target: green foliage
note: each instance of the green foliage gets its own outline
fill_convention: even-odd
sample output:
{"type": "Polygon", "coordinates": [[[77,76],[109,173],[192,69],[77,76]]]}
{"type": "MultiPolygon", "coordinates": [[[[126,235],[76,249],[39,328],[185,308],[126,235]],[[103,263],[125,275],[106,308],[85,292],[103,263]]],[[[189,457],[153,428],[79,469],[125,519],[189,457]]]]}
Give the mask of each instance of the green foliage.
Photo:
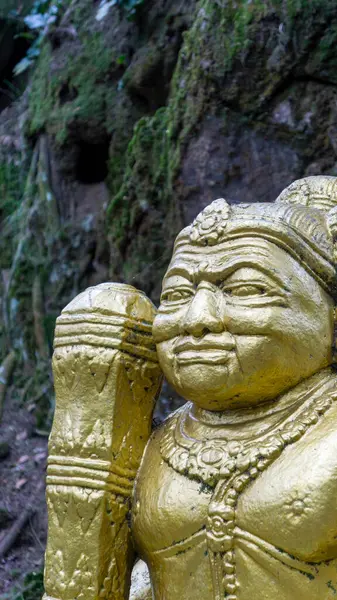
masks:
{"type": "Polygon", "coordinates": [[[28,133],[33,134],[43,129],[47,115],[51,113],[55,102],[52,92],[52,88],[50,82],[49,70],[51,58],[51,53],[49,44],[45,44],[42,48],[38,66],[33,76],[30,95],[30,111],[31,117],[29,131],[28,133]]]}
{"type": "MultiPolygon", "coordinates": [[[[40,54],[42,43],[51,25],[55,23],[60,14],[61,10],[64,5],[64,0],[35,0],[31,9],[30,13],[22,18],[22,24],[29,28],[33,33],[21,32],[17,37],[23,37],[33,40],[31,46],[29,47],[25,57],[18,62],[14,69],[14,75],[18,75],[28,69],[35,61],[40,54]]],[[[21,18],[18,10],[13,10],[9,12],[9,17],[20,20],[21,18]]]]}
{"type": "Polygon", "coordinates": [[[0,250],[0,268],[5,269],[10,268],[16,242],[15,237],[18,228],[15,216],[21,204],[24,188],[25,174],[25,169],[16,165],[12,162],[4,162],[0,164],[0,221],[1,227],[0,250]]]}
{"type": "Polygon", "coordinates": [[[154,300],[158,300],[158,292],[155,288],[167,263],[171,249],[173,238],[181,226],[180,216],[175,210],[175,203],[170,202],[171,198],[172,172],[170,162],[168,112],[166,108],[161,108],[151,117],[144,117],[139,120],[134,129],[134,134],[128,146],[126,154],[120,163],[116,157],[112,157],[109,166],[109,181],[111,190],[115,192],[107,210],[107,223],[109,240],[114,250],[111,260],[111,269],[115,277],[122,265],[122,279],[145,290],[154,300]],[[120,182],[120,171],[123,171],[123,178],[120,182]],[[116,187],[116,180],[121,184],[116,187]]]}
{"type": "Polygon", "coordinates": [[[16,584],[11,590],[2,597],[2,600],[40,600],[44,592],[43,579],[43,570],[35,571],[26,574],[23,581],[21,585],[16,584]]]}
{"type": "Polygon", "coordinates": [[[113,92],[106,82],[110,70],[114,68],[116,60],[110,48],[106,46],[103,35],[99,32],[94,32],[89,35],[81,34],[81,51],[68,57],[62,68],[51,73],[50,70],[52,55],[49,43],[45,44],[42,49],[38,67],[33,77],[29,101],[30,111],[29,134],[35,134],[43,129],[48,121],[48,131],[55,135],[57,141],[61,144],[66,141],[68,132],[67,127],[70,121],[74,124],[74,119],[85,128],[88,123],[100,124],[108,119],[108,108],[113,99],[113,92]],[[63,88],[70,88],[70,97],[65,101],[60,102],[60,93],[63,88]]]}
{"type": "Polygon", "coordinates": [[[19,206],[24,188],[24,184],[20,167],[16,166],[13,162],[7,163],[0,163],[0,215],[2,219],[8,217],[14,213],[19,206]]]}

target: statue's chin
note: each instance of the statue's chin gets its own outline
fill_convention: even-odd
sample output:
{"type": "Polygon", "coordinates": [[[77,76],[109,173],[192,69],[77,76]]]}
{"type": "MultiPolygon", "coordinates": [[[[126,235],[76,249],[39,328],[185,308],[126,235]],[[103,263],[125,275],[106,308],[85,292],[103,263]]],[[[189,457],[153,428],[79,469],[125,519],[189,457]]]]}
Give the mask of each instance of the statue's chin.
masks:
{"type": "Polygon", "coordinates": [[[298,380],[290,381],[286,378],[282,380],[275,380],[272,376],[268,377],[268,374],[255,371],[253,373],[243,372],[237,360],[232,360],[225,364],[209,364],[201,363],[176,365],[173,373],[165,373],[170,383],[181,396],[187,400],[191,401],[199,407],[206,410],[217,411],[254,407],[274,399],[298,383],[298,380]]]}
{"type": "Polygon", "coordinates": [[[189,363],[177,364],[173,377],[168,379],[177,392],[187,400],[192,401],[201,408],[214,411],[223,410],[232,406],[237,406],[238,401],[234,396],[240,388],[242,383],[242,374],[239,368],[236,369],[228,363],[217,364],[197,363],[189,363]]]}

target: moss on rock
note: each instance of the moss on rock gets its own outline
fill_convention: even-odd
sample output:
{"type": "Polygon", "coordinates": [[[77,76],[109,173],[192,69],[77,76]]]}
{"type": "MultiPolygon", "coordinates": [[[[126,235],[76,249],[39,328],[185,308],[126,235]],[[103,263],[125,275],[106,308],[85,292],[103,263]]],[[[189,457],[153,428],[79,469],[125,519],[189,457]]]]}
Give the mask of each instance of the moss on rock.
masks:
{"type": "MultiPolygon", "coordinates": [[[[113,197],[107,211],[107,228],[112,251],[110,264],[112,276],[131,281],[149,293],[155,288],[158,281],[158,275],[167,260],[173,233],[179,228],[181,223],[172,203],[168,204],[172,182],[169,164],[169,143],[167,109],[163,108],[157,111],[153,117],[143,117],[135,127],[134,134],[124,158],[124,175],[121,187],[113,197]]],[[[110,162],[110,174],[114,173],[116,166],[113,157],[110,162]]],[[[154,295],[158,296],[158,288],[154,295]]]]}
{"type": "MultiPolygon", "coordinates": [[[[110,171],[112,179],[119,181],[118,172],[124,168],[124,175],[120,189],[115,189],[108,211],[108,228],[111,247],[111,276],[135,282],[158,299],[158,279],[167,263],[169,251],[158,258],[159,248],[169,247],[182,224],[181,209],[186,191],[180,179],[181,167],[191,138],[198,135],[200,124],[214,115],[224,114],[228,109],[238,122],[255,122],[256,129],[270,128],[268,111],[273,99],[290,80],[309,75],[335,82],[335,47],[337,8],[333,1],[317,0],[309,3],[304,0],[246,0],[221,3],[208,0],[200,0],[195,10],[192,27],[184,34],[184,40],[172,81],[168,105],[153,117],[140,120],[135,128],[126,156],[111,156],[110,171]]],[[[303,141],[299,132],[299,143],[307,144],[307,138],[303,141]]]]}
{"type": "Polygon", "coordinates": [[[96,32],[91,35],[83,35],[79,41],[80,51],[69,56],[62,67],[58,67],[54,71],[49,69],[52,63],[52,51],[50,42],[44,46],[38,68],[33,79],[30,97],[30,105],[29,134],[34,135],[44,129],[54,136],[56,140],[60,145],[66,141],[69,135],[68,125],[81,127],[89,126],[93,129],[104,130],[107,117],[107,108],[111,101],[111,91],[105,81],[112,69],[116,59],[110,49],[105,46],[102,34],[96,32]]]}

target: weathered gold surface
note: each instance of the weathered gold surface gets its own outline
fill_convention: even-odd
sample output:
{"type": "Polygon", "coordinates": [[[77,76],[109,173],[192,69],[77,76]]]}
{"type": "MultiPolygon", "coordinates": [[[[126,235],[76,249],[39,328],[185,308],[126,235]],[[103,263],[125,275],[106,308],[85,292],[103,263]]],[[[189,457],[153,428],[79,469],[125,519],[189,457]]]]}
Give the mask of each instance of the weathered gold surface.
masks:
{"type": "MultiPolygon", "coordinates": [[[[152,328],[161,370],[173,386],[188,402],[153,433],[138,467],[143,445],[134,442],[134,433],[127,438],[138,474],[134,484],[131,529],[127,520],[128,505],[120,501],[123,538],[116,533],[108,538],[104,529],[94,525],[96,549],[89,554],[90,538],[79,537],[80,526],[90,522],[85,512],[86,500],[81,490],[83,518],[72,509],[67,523],[52,521],[49,546],[53,555],[46,568],[56,576],[69,566],[55,566],[56,549],[68,539],[67,564],[85,579],[75,593],[69,584],[66,592],[57,585],[46,593],[63,600],[100,598],[102,588],[89,588],[84,574],[97,573],[111,555],[118,565],[114,573],[123,573],[105,597],[128,599],[128,579],[133,559],[131,544],[148,567],[154,600],[333,600],[337,593],[337,387],[335,337],[337,234],[337,179],[332,177],[310,177],[290,185],[273,204],[229,205],[222,199],[216,200],[195,219],[194,223],[179,234],[163,285],[161,303],[152,328]],[[72,557],[80,539],[89,562],[85,566],[72,557]],[[100,542],[105,551],[97,552],[100,542]]],[[[62,417],[64,425],[54,425],[50,454],[79,457],[84,438],[75,427],[71,432],[75,451],[65,442],[66,420],[62,417]],[[52,448],[62,430],[58,452],[52,448]]],[[[142,600],[149,597],[149,586],[144,562],[136,563],[130,600],[142,600]]],[[[123,435],[135,424],[135,417],[124,408],[127,400],[119,396],[111,379],[112,404],[128,416],[123,435]]],[[[83,370],[86,359],[64,363],[63,375],[56,373],[56,383],[83,370]]],[[[96,413],[110,412],[100,397],[96,396],[85,422],[93,424],[96,413]]],[[[116,426],[110,427],[113,452],[101,457],[97,442],[97,458],[114,464],[118,435],[116,426]]],[[[132,348],[118,346],[120,353],[138,354],[141,347],[153,352],[141,336],[132,348]]],[[[74,404],[82,410],[91,394],[85,380],[74,404]]],[[[55,423],[61,423],[61,415],[66,414],[70,399],[60,393],[55,423]]],[[[90,326],[80,325],[77,336],[92,336],[90,326]]],[[[62,351],[58,329],[55,353],[62,351]]],[[[51,493],[55,484],[52,469],[49,481],[51,493]]],[[[124,497],[129,498],[133,475],[124,497]]],[[[61,334],[68,338],[67,322],[61,334]]],[[[107,337],[103,322],[100,337],[107,337]]],[[[153,353],[145,358],[155,361],[153,353]]],[[[118,485],[112,478],[108,485],[118,485]]]]}
{"type": "Polygon", "coordinates": [[[124,599],[128,594],[133,553],[128,520],[132,487],[145,445],[150,435],[153,407],[161,382],[151,330],[155,309],[145,296],[130,286],[114,284],[105,284],[89,289],[74,300],[66,307],[57,321],[53,362],[56,396],[56,409],[49,447],[47,482],[47,499],[49,514],[48,544],[46,554],[45,584],[47,596],[62,599],[124,599]]]}

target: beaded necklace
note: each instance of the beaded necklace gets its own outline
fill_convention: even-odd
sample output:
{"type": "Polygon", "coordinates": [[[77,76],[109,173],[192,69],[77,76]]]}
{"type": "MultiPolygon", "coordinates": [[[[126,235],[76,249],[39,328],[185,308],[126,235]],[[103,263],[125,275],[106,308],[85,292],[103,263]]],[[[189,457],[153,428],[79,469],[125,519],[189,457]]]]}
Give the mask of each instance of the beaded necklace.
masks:
{"type": "Polygon", "coordinates": [[[194,439],[184,433],[184,423],[191,406],[190,402],[177,412],[166,426],[161,445],[161,454],[165,461],[176,471],[190,478],[204,482],[214,490],[209,506],[206,527],[207,542],[212,571],[214,594],[214,600],[237,600],[238,583],[236,573],[234,543],[235,516],[237,503],[240,495],[253,480],[279,457],[287,446],[299,440],[326,412],[337,397],[336,391],[323,391],[322,381],[318,387],[323,397],[317,398],[317,390],[310,390],[310,398],[303,401],[298,409],[273,428],[273,432],[268,432],[251,441],[239,442],[234,440],[228,441],[223,439],[199,440],[194,439]]]}

